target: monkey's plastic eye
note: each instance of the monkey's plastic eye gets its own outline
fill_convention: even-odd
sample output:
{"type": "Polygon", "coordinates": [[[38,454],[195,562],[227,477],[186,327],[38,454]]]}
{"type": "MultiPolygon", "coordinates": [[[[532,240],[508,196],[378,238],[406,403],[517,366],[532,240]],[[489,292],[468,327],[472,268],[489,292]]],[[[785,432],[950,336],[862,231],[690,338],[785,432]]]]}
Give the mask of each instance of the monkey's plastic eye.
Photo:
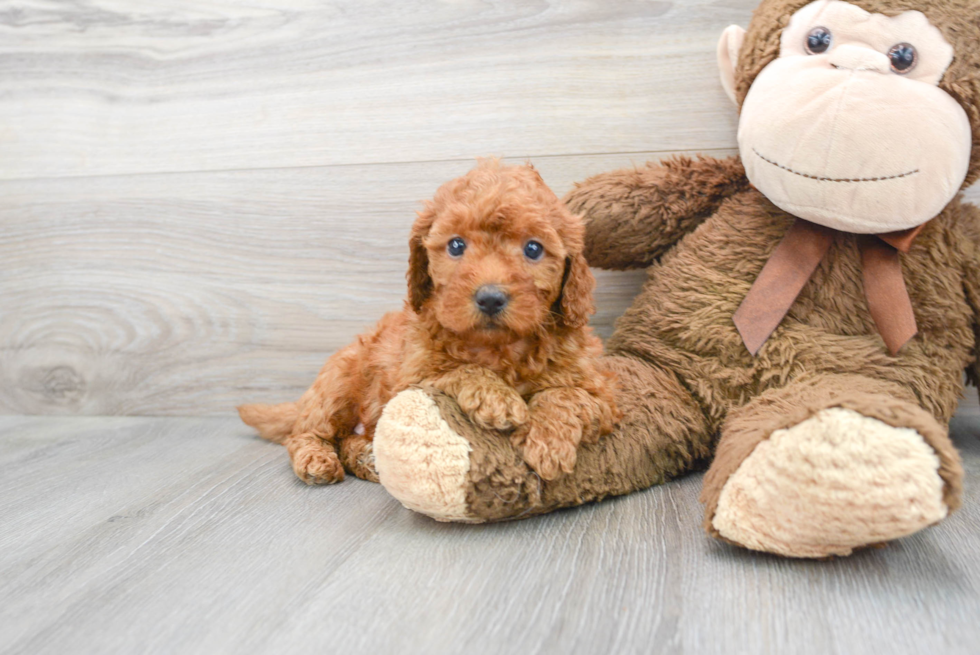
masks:
{"type": "Polygon", "coordinates": [[[905,43],[901,43],[894,46],[889,50],[888,55],[891,62],[891,67],[896,73],[903,74],[907,73],[915,67],[918,58],[916,49],[911,44],[905,43]]]}
{"type": "Polygon", "coordinates": [[[832,34],[827,28],[821,27],[816,27],[809,32],[806,41],[806,49],[809,54],[823,54],[829,49],[832,42],[832,34]]]}
{"type": "Polygon", "coordinates": [[[529,259],[533,261],[539,260],[544,254],[544,246],[538,242],[530,239],[524,246],[524,255],[529,259]]]}
{"type": "Polygon", "coordinates": [[[457,258],[462,256],[466,248],[466,243],[461,237],[454,237],[447,243],[447,252],[452,257],[457,258]]]}

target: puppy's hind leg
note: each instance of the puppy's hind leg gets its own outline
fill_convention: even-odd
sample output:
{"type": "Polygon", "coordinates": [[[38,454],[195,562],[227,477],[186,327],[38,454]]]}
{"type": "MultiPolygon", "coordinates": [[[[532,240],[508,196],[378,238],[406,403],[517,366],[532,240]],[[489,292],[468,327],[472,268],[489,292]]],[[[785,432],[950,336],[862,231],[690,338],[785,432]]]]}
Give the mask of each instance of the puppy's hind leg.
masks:
{"type": "Polygon", "coordinates": [[[363,384],[359,374],[363,351],[363,345],[358,341],[337,352],[329,358],[314,383],[303,396],[299,402],[300,411],[291,433],[282,443],[287,447],[294,471],[299,478],[308,484],[331,484],[344,480],[344,470],[335,447],[339,437],[349,433],[357,419],[356,399],[363,384]]]}
{"type": "Polygon", "coordinates": [[[345,469],[363,480],[374,482],[379,482],[378,475],[376,471],[372,439],[369,435],[356,433],[340,440],[339,447],[340,459],[345,469]]]}
{"type": "Polygon", "coordinates": [[[285,440],[284,444],[288,450],[293,469],[298,478],[309,485],[330,484],[342,481],[344,477],[344,469],[332,444],[322,439],[310,431],[292,435],[285,440]]]}

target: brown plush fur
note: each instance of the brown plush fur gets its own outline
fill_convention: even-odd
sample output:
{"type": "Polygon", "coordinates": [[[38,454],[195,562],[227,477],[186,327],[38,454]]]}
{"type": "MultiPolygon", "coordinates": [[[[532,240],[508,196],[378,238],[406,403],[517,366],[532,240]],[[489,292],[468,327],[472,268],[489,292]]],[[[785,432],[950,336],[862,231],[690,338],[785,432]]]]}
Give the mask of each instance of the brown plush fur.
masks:
{"type": "Polygon", "coordinates": [[[417,218],[410,236],[409,297],[403,312],[386,314],[372,332],[331,356],[312,386],[297,403],[239,407],[243,421],[256,427],[265,438],[286,444],[296,475],[309,484],[338,482],[346,470],[366,479],[376,480],[370,445],[384,405],[399,391],[422,381],[450,395],[473,421],[484,428],[509,432],[511,442],[544,480],[573,471],[580,440],[592,441],[611,431],[618,416],[612,394],[612,376],[595,368],[602,346],[587,326],[594,280],[582,255],[584,230],[581,221],[569,213],[532,167],[505,167],[489,159],[465,176],[443,185],[417,218]],[[477,289],[494,284],[506,292],[510,301],[500,314],[490,319],[477,309],[474,299],[477,289]],[[522,254],[526,241],[534,239],[544,246],[545,256],[534,262],[522,254]],[[460,258],[448,255],[447,244],[456,236],[465,240],[466,250],[460,258]]]}
{"type": "MultiPolygon", "coordinates": [[[[718,455],[706,479],[703,499],[708,505],[706,525],[710,527],[716,501],[724,483],[758,441],[827,407],[847,407],[896,427],[914,427],[939,454],[949,509],[958,507],[962,469],[945,431],[961,393],[964,368],[976,379],[980,265],[980,211],[956,199],[925,227],[901,263],[920,333],[894,357],[888,355],[869,313],[863,290],[857,236],[840,233],[783,322],[755,358],[747,352],[732,322],[732,315],[794,219],[748,185],[736,157],[725,161],[681,159],[640,170],[602,174],[578,186],[567,199],[572,211],[583,212],[589,218],[586,254],[591,264],[606,268],[629,268],[653,263],[648,284],[621,321],[607,347],[611,354],[628,355],[676,374],[686,391],[675,398],[678,406],[689,407],[691,393],[707,419],[705,429],[666,437],[691,444],[666,469],[680,472],[696,465],[698,453],[713,449],[717,433],[722,435],[718,455]]],[[[980,51],[975,47],[980,30],[980,4],[969,0],[858,0],[853,3],[869,11],[893,14],[912,9],[922,10],[956,47],[956,59],[939,85],[962,103],[974,127],[974,144],[968,185],[980,175],[980,51]]],[[[756,75],[779,53],[779,35],[791,15],[810,0],[765,0],[757,10],[739,56],[738,98],[742,101],[756,75]]],[[[622,438],[648,440],[647,434],[619,434],[622,438]]]]}
{"type": "MultiPolygon", "coordinates": [[[[625,416],[612,437],[583,448],[574,474],[545,485],[523,473],[507,450],[490,446],[473,425],[459,428],[473,446],[467,501],[472,517],[485,520],[512,518],[640,489],[701,467],[716,453],[704,490],[709,531],[718,495],[726,480],[757,444],[773,432],[833,406],[851,409],[890,425],[915,429],[938,455],[945,502],[951,510],[959,505],[962,469],[946,431],[963,389],[963,370],[974,384],[980,377],[980,210],[956,198],[926,226],[901,261],[919,332],[896,356],[890,356],[870,315],[863,287],[858,236],[840,233],[789,312],[755,358],[747,351],[732,321],[733,314],[794,219],[749,185],[738,157],[721,160],[678,158],[640,168],[604,173],[582,182],[565,199],[571,210],[587,217],[586,256],[591,265],[611,269],[650,268],[648,281],[609,339],[603,365],[620,374],[619,404],[625,416]]],[[[939,85],[962,104],[973,125],[972,163],[967,185],[980,177],[980,7],[976,0],[853,0],[862,9],[891,14],[915,8],[925,13],[956,48],[956,58],[939,85]]],[[[764,0],[757,10],[740,54],[737,78],[741,100],[759,71],[778,54],[779,35],[792,14],[810,0],[764,0]]]]}
{"type": "MultiPolygon", "coordinates": [[[[676,373],[685,389],[694,395],[707,420],[705,431],[673,436],[691,442],[691,453],[713,448],[714,434],[739,432],[739,423],[724,424],[730,412],[772,389],[787,388],[822,376],[848,374],[862,378],[846,389],[874,388],[877,381],[890,383],[904,394],[893,393],[895,403],[924,408],[945,427],[962,391],[962,370],[975,365],[978,257],[980,216],[975,208],[955,201],[925,228],[902,262],[920,333],[894,357],[889,355],[869,314],[863,292],[857,237],[841,233],[773,336],[753,358],[745,348],[730,318],[794,218],[748,187],[719,204],[717,210],[655,264],[643,292],[620,321],[607,349],[613,354],[627,354],[676,373]]],[[[599,267],[629,268],[634,262],[620,258],[616,245],[623,237],[623,223],[613,215],[593,216],[589,228],[589,255],[599,267]],[[602,230],[605,221],[615,221],[615,230],[602,230]],[[614,241],[606,235],[620,232],[614,241]]],[[[669,467],[682,472],[694,464],[696,458],[686,455],[669,467]]],[[[953,454],[940,452],[944,465],[960,471],[953,454]]],[[[575,207],[576,194],[588,193],[588,183],[577,188],[570,199],[575,207]]],[[[729,169],[733,162],[718,162],[719,169],[729,169]]],[[[839,405],[839,401],[828,397],[826,407],[839,405]]],[[[693,185],[686,193],[699,193],[693,185]]],[[[626,437],[648,439],[645,434],[626,437]]]]}
{"type": "Polygon", "coordinates": [[[687,467],[679,468],[676,462],[709,457],[710,451],[690,442],[685,435],[706,431],[706,421],[697,403],[685,390],[674,375],[629,357],[606,356],[600,359],[601,367],[616,374],[620,386],[631,391],[616,395],[623,417],[615,436],[581,444],[574,472],[552,481],[544,481],[526,466],[512,446],[470,422],[449,397],[429,388],[443,416],[453,430],[467,440],[470,450],[470,464],[465,492],[467,509],[472,520],[494,521],[528,517],[556,509],[624,494],[664,482],[686,471],[687,467]]]}

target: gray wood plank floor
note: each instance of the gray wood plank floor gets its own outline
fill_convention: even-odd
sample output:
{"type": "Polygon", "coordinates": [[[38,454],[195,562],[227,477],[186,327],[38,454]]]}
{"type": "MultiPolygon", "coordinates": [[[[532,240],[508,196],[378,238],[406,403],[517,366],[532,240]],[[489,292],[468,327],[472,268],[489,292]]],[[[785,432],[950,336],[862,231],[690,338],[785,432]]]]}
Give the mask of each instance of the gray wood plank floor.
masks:
{"type": "Polygon", "coordinates": [[[942,524],[889,546],[830,561],[795,561],[753,554],[709,540],[700,529],[699,474],[627,497],[515,523],[482,526],[442,525],[404,509],[379,486],[354,479],[330,488],[309,488],[294,480],[282,448],[262,441],[228,418],[0,417],[0,648],[3,653],[232,653],[311,652],[376,653],[976,653],[980,638],[980,491],[980,416],[973,403],[954,419],[953,433],[968,467],[965,507],[942,524]]]}

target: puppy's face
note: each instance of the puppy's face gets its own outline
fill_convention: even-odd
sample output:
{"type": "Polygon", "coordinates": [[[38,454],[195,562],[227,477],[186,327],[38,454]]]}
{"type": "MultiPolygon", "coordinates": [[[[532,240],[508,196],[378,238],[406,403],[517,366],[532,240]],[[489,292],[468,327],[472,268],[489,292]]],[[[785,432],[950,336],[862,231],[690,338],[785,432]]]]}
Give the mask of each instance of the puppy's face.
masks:
{"type": "Polygon", "coordinates": [[[438,216],[425,242],[429,258],[429,271],[434,287],[434,310],[440,323],[456,333],[509,331],[520,336],[529,334],[542,325],[561,292],[566,250],[560,237],[547,219],[521,208],[502,204],[492,209],[458,205],[438,216]]]}
{"type": "Polygon", "coordinates": [[[502,167],[494,161],[483,164],[466,176],[443,186],[420,217],[421,227],[417,247],[423,248],[427,274],[427,304],[441,325],[464,337],[486,342],[501,342],[528,335],[561,317],[563,287],[567,286],[572,258],[581,251],[582,228],[531,167],[502,167]]]}

